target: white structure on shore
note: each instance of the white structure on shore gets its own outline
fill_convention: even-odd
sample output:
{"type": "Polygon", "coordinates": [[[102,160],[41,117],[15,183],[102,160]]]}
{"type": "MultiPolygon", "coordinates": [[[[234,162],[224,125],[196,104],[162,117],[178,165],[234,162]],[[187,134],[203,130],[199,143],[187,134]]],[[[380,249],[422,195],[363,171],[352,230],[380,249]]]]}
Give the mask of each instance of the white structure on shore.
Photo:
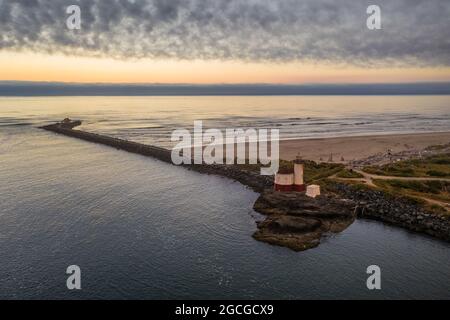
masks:
{"type": "Polygon", "coordinates": [[[314,198],[321,195],[320,186],[318,185],[308,185],[306,191],[306,195],[312,198],[314,198]]]}

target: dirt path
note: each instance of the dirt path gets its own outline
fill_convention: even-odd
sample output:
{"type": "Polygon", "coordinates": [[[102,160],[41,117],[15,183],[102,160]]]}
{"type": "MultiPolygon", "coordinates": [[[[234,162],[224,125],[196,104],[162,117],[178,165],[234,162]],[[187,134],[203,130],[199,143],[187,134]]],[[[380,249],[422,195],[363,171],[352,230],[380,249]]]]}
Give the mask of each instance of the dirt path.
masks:
{"type": "MultiPolygon", "coordinates": [[[[339,180],[346,181],[360,182],[372,187],[379,188],[373,181],[374,179],[383,180],[391,180],[414,181],[446,181],[450,182],[450,179],[446,178],[421,177],[404,177],[388,176],[384,176],[372,174],[367,173],[361,170],[353,169],[353,171],[357,172],[363,176],[363,178],[340,178],[336,176],[338,175],[333,175],[331,178],[339,180]]],[[[449,203],[433,199],[421,196],[414,196],[426,201],[430,204],[434,205],[438,205],[445,208],[445,209],[450,210],[450,205],[449,203]]]]}
{"type": "Polygon", "coordinates": [[[417,181],[445,181],[450,182],[449,178],[428,177],[406,177],[388,176],[384,176],[366,173],[366,172],[360,170],[352,169],[356,172],[364,176],[364,179],[369,180],[377,179],[382,180],[388,180],[417,181]]]}
{"type": "Polygon", "coordinates": [[[422,199],[426,201],[430,204],[433,205],[437,205],[441,206],[450,211],[450,205],[449,203],[437,200],[424,197],[419,197],[422,199]]]}

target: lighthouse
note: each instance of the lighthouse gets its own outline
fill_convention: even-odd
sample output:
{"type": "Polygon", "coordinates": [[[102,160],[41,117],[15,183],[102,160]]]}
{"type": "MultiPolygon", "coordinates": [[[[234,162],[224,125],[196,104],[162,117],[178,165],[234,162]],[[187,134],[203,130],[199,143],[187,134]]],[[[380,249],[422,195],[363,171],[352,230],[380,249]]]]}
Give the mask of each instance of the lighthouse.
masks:
{"type": "Polygon", "coordinates": [[[306,187],[304,181],[304,162],[301,156],[299,154],[294,162],[294,181],[293,190],[299,192],[304,192],[306,191],[306,187]]]}
{"type": "Polygon", "coordinates": [[[275,183],[274,187],[275,191],[288,192],[294,191],[293,190],[294,182],[295,179],[293,171],[292,173],[292,168],[291,170],[287,169],[282,169],[276,174],[275,179],[275,183]]]}
{"type": "Polygon", "coordinates": [[[275,179],[275,183],[274,187],[275,191],[288,192],[292,191],[299,192],[306,192],[306,187],[304,181],[304,163],[303,159],[298,155],[296,159],[293,163],[293,169],[292,167],[288,169],[286,168],[282,169],[276,174],[275,179]]]}
{"type": "Polygon", "coordinates": [[[314,198],[321,196],[320,185],[312,185],[306,186],[304,180],[304,172],[305,162],[299,154],[293,162],[293,167],[286,168],[280,169],[278,173],[275,176],[274,190],[278,192],[298,192],[304,194],[309,197],[314,198]]]}

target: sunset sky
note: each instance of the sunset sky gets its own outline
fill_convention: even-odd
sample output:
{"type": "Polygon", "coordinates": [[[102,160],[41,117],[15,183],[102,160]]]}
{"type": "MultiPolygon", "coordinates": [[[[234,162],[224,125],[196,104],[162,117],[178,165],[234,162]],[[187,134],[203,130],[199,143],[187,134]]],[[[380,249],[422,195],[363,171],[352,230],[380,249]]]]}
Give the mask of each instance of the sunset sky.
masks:
{"type": "Polygon", "coordinates": [[[417,1],[403,0],[375,0],[382,10],[382,30],[369,30],[366,25],[368,5],[373,2],[362,0],[282,0],[278,1],[264,0],[127,0],[24,0],[18,1],[0,0],[0,80],[132,83],[356,83],[450,81],[450,2],[446,0],[417,1]],[[67,14],[65,9],[73,3],[81,7],[81,30],[71,30],[66,27],[67,14]]]}

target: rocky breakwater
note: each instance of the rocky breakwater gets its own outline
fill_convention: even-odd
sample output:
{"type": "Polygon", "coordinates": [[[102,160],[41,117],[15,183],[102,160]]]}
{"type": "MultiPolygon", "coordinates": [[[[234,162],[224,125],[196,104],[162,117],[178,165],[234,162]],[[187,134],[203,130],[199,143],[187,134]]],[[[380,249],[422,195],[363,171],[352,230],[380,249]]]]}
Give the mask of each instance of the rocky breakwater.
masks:
{"type": "Polygon", "coordinates": [[[282,193],[265,191],[259,198],[254,205],[254,210],[268,217],[265,220],[258,223],[258,231],[252,236],[257,240],[276,245],[284,246],[296,251],[303,251],[318,246],[322,238],[328,234],[341,232],[353,223],[356,217],[355,203],[349,200],[343,199],[328,195],[324,195],[313,199],[301,193],[282,193]]]}
{"type": "Polygon", "coordinates": [[[265,189],[273,187],[273,176],[264,176],[259,173],[259,171],[252,171],[243,169],[238,165],[220,165],[216,164],[210,165],[202,164],[204,165],[184,165],[185,168],[201,173],[205,174],[209,174],[222,176],[236,181],[250,188],[256,192],[260,193],[264,191],[265,189]]]}
{"type": "MultiPolygon", "coordinates": [[[[42,129],[67,136],[91,142],[109,146],[121,150],[146,156],[155,158],[168,163],[173,164],[170,150],[154,146],[141,144],[134,142],[79,130],[73,129],[83,123],[79,120],[75,121],[66,119],[62,122],[41,127],[42,129]]],[[[183,166],[187,169],[206,174],[220,175],[237,181],[257,192],[261,192],[266,188],[270,188],[273,184],[273,177],[259,175],[259,171],[244,170],[240,165],[222,165],[218,164],[210,165],[204,164],[200,165],[192,164],[184,164],[183,166]]]]}
{"type": "Polygon", "coordinates": [[[421,204],[409,198],[387,194],[384,191],[372,190],[368,188],[358,190],[354,186],[338,183],[333,186],[334,191],[343,197],[351,199],[357,203],[357,215],[361,218],[368,218],[380,221],[416,232],[423,233],[446,241],[450,241],[450,217],[447,215],[442,215],[429,211],[421,204]]]}

